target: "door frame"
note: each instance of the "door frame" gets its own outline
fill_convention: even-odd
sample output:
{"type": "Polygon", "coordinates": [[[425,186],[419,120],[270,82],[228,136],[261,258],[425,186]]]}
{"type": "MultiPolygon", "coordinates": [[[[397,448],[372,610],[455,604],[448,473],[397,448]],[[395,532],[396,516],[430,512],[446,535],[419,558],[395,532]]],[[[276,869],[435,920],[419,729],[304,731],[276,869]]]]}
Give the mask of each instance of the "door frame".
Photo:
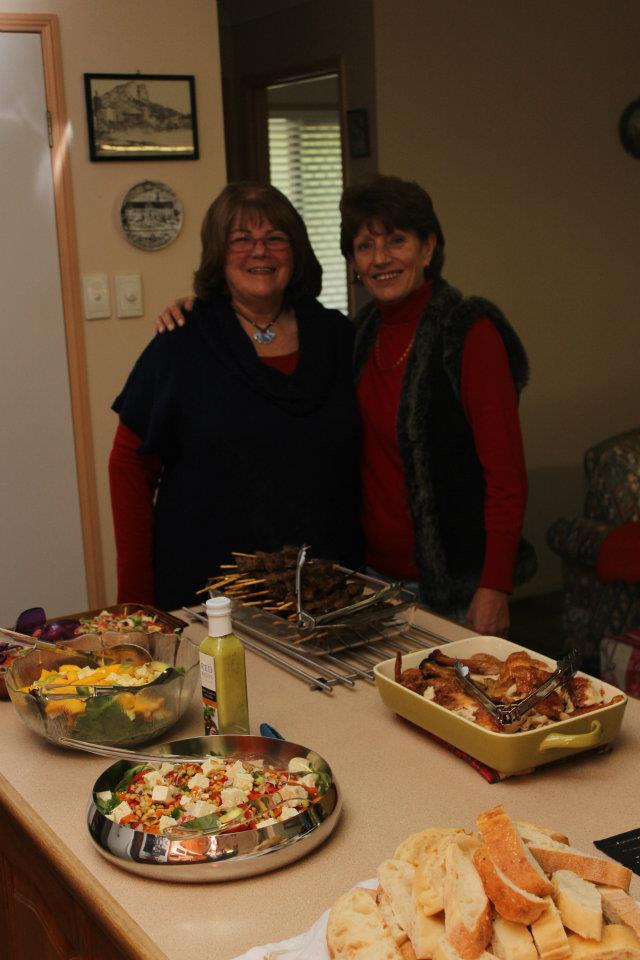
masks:
{"type": "Polygon", "coordinates": [[[51,124],[51,161],[63,311],[79,501],[88,602],[90,608],[102,607],[105,602],[104,576],[91,422],[82,307],[80,295],[80,277],[70,161],[70,140],[64,95],[62,61],[58,16],[51,14],[14,14],[0,13],[0,32],[37,33],[40,37],[44,74],[45,96],[51,124]]]}

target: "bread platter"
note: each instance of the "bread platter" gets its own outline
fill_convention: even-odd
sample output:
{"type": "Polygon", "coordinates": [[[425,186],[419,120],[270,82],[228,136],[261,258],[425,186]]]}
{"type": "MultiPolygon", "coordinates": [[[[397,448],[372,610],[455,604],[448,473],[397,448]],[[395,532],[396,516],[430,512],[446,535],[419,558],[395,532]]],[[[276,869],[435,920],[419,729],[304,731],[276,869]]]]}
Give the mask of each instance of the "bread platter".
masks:
{"type": "Polygon", "coordinates": [[[165,881],[195,883],[241,879],[271,871],[304,857],[327,839],[337,824],[342,806],[341,793],[329,766],[321,756],[303,745],[267,737],[239,736],[197,737],[156,745],[148,750],[148,754],[194,756],[194,762],[209,757],[237,760],[262,760],[266,763],[285,767],[295,758],[302,758],[313,771],[322,774],[326,787],[313,805],[286,819],[256,829],[242,829],[213,833],[205,831],[176,839],[117,822],[102,811],[100,799],[110,793],[134,765],[130,760],[120,760],[103,772],[94,785],[87,816],[89,834],[101,855],[116,865],[136,875],[165,881]]]}
{"type": "MultiPolygon", "coordinates": [[[[448,709],[396,681],[396,659],[388,659],[373,668],[378,691],[385,705],[401,716],[465,752],[476,759],[506,774],[515,774],[590,749],[612,743],[619,731],[628,699],[620,689],[578,672],[577,677],[586,677],[598,691],[603,703],[599,708],[542,726],[513,733],[498,732],[479,725],[471,719],[468,711],[448,709]]],[[[499,637],[475,636],[449,643],[444,646],[407,654],[402,661],[403,670],[417,670],[425,659],[440,650],[450,659],[465,660],[481,653],[504,660],[512,654],[523,652],[535,660],[547,664],[550,671],[555,669],[555,661],[499,637]]]]}

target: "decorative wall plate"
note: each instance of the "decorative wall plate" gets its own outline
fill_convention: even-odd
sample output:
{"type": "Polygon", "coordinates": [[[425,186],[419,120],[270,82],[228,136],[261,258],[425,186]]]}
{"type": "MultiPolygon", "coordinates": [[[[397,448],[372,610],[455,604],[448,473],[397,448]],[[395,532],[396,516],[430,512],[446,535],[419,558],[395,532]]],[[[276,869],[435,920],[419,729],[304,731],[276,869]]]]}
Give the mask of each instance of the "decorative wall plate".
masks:
{"type": "Polygon", "coordinates": [[[134,185],[125,196],[120,209],[121,224],[127,240],[134,246],[149,251],[160,249],[171,243],[178,235],[182,227],[183,211],[181,201],[170,187],[161,182],[147,180],[134,185]]]}
{"type": "Polygon", "coordinates": [[[640,158],[640,97],[630,103],[624,110],[621,116],[619,124],[619,133],[622,144],[625,150],[632,156],[636,158],[640,158]]]}

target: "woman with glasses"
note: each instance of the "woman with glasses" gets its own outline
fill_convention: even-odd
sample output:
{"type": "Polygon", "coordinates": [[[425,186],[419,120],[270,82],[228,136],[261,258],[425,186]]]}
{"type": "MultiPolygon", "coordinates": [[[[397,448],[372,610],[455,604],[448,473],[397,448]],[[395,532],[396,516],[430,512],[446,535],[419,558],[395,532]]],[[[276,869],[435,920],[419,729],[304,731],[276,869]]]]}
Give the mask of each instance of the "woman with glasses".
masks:
{"type": "Polygon", "coordinates": [[[278,550],[285,544],[312,543],[314,553],[355,567],[360,561],[358,454],[359,425],[351,367],[354,329],[340,312],[323,308],[315,299],[321,288],[321,268],[310,245],[304,223],[286,197],[273,187],[241,182],[228,185],[211,205],[202,224],[202,257],[194,278],[195,298],[187,322],[172,338],[156,337],[143,352],[113,406],[120,420],[110,459],[110,479],[118,562],[118,600],[151,602],[167,610],[195,601],[195,592],[231,558],[231,551],[278,550]]]}

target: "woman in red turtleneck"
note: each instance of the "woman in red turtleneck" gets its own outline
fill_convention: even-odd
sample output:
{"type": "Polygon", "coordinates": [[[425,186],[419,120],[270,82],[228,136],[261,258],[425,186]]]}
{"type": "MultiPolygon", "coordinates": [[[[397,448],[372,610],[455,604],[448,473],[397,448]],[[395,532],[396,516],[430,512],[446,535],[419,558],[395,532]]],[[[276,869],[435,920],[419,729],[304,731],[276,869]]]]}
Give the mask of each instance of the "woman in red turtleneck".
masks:
{"type": "Polygon", "coordinates": [[[528,486],[517,407],[519,391],[529,377],[526,355],[515,333],[495,305],[477,298],[466,300],[440,277],[445,240],[428,194],[416,184],[391,177],[380,177],[369,183],[345,189],[342,202],[342,251],[374,300],[359,313],[355,363],[359,406],[363,426],[362,475],[364,531],[368,566],[390,578],[418,582],[422,599],[436,610],[458,616],[480,633],[505,634],[509,628],[508,597],[516,575],[523,581],[536,570],[533,549],[520,538],[528,486]]]}

